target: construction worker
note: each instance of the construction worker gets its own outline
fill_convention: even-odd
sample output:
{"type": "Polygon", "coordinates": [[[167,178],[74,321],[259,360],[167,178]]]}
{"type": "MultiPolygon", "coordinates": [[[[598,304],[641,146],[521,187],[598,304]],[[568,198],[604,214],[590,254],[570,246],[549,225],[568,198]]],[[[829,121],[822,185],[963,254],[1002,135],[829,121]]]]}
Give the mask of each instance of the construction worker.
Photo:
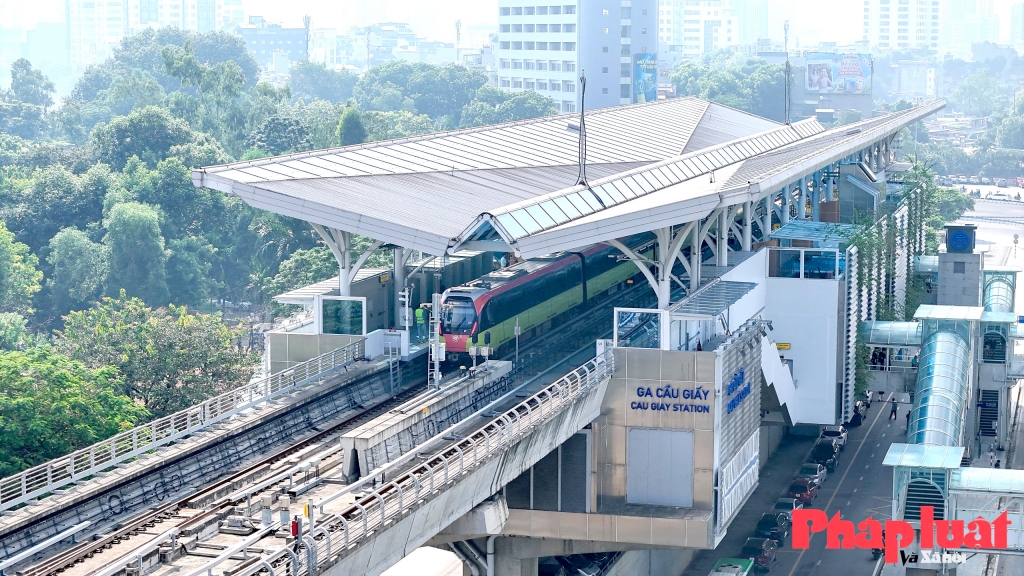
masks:
{"type": "Polygon", "coordinates": [[[426,311],[424,305],[422,305],[415,310],[416,332],[417,340],[423,340],[426,336],[425,331],[426,325],[426,311]]]}

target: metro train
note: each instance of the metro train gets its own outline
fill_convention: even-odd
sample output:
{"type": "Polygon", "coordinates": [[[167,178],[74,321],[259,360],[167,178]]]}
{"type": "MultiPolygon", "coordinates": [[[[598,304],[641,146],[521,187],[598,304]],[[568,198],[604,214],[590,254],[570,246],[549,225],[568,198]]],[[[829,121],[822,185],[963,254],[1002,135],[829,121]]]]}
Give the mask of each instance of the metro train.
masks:
{"type": "MultiPolygon", "coordinates": [[[[490,273],[469,283],[448,289],[442,294],[441,313],[441,330],[449,362],[462,360],[469,346],[486,346],[494,350],[492,357],[509,351],[515,342],[516,319],[523,335],[603,294],[640,273],[634,262],[623,259],[618,249],[600,243],[576,252],[562,252],[522,262],[490,273]]],[[[647,258],[652,257],[654,249],[653,234],[633,236],[624,242],[627,246],[647,258]]]]}

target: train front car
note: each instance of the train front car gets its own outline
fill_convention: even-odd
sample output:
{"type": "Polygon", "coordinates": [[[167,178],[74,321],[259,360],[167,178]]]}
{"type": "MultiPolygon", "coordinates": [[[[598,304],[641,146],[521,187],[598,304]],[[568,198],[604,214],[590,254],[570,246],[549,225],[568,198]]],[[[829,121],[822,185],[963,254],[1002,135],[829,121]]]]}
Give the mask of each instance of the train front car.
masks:
{"type": "Polygon", "coordinates": [[[475,301],[488,290],[482,287],[469,285],[450,289],[443,292],[441,306],[441,335],[445,342],[447,361],[457,362],[466,358],[467,350],[474,335],[478,334],[479,322],[479,312],[475,301]]]}

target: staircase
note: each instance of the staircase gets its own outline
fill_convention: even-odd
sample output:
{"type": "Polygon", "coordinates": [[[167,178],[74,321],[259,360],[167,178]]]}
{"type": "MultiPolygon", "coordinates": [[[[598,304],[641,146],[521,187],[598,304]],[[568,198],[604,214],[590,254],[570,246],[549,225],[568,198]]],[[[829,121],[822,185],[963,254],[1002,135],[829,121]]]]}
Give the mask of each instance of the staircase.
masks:
{"type": "Polygon", "coordinates": [[[934,506],[934,516],[935,520],[944,519],[944,498],[938,488],[933,484],[927,481],[918,479],[910,482],[907,488],[906,501],[904,515],[904,520],[920,520],[920,510],[921,506],[934,506]]]}

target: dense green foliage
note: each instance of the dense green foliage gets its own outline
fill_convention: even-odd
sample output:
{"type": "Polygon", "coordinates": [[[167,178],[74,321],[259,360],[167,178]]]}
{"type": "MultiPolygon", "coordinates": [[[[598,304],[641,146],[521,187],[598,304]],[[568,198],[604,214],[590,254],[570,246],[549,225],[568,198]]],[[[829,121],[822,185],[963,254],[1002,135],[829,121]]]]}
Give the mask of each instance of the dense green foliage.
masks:
{"type": "Polygon", "coordinates": [[[780,121],[785,120],[785,65],[771,65],[760,59],[746,58],[736,53],[722,50],[707,54],[700,60],[684,62],[671,73],[670,77],[679,96],[694,96],[734,107],[761,116],[780,121]]]}

